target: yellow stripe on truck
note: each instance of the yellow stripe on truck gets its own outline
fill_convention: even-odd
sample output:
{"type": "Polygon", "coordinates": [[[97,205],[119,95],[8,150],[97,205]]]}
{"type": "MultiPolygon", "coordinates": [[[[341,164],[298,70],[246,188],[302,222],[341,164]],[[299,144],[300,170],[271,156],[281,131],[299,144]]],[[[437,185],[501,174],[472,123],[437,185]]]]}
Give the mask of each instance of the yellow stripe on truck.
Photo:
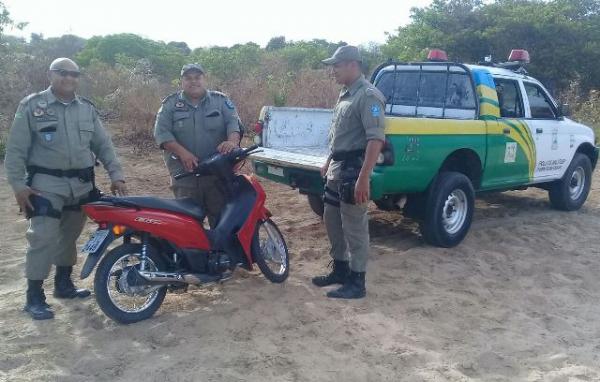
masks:
{"type": "Polygon", "coordinates": [[[387,117],[385,133],[392,135],[486,135],[486,125],[484,121],[473,120],[465,121],[458,120],[418,118],[392,117],[387,117]]]}

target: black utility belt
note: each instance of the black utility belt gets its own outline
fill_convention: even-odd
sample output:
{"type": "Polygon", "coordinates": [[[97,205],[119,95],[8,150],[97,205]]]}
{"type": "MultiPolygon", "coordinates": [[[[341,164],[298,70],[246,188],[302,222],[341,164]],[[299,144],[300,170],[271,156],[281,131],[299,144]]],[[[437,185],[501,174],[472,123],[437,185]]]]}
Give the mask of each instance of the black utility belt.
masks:
{"type": "Polygon", "coordinates": [[[81,206],[85,204],[94,202],[99,200],[102,195],[98,189],[94,188],[88,195],[88,196],[79,200],[78,204],[63,206],[62,211],[55,209],[47,198],[34,194],[29,197],[30,202],[34,208],[33,210],[27,207],[25,213],[27,220],[37,216],[45,216],[61,220],[63,212],[78,212],[82,210],[81,206]]]}
{"type": "Polygon", "coordinates": [[[67,170],[53,169],[48,168],[39,166],[32,165],[27,167],[27,171],[30,177],[36,174],[43,174],[63,178],[78,178],[82,182],[92,182],[94,178],[94,167],[89,167],[82,169],[71,169],[67,170]]]}
{"type": "Polygon", "coordinates": [[[332,159],[335,161],[343,161],[355,159],[361,159],[363,158],[365,154],[365,150],[363,149],[358,149],[360,150],[342,151],[334,152],[332,155],[332,159]]]}

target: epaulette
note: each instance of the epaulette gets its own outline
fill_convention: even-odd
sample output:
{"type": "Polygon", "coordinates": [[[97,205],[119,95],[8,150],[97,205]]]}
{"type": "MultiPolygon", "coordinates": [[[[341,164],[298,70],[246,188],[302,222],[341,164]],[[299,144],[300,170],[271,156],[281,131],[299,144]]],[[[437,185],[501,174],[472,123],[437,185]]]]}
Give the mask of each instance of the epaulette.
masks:
{"type": "Polygon", "coordinates": [[[27,104],[32,100],[38,96],[40,96],[42,92],[36,92],[38,93],[33,93],[29,95],[22,99],[21,103],[23,104],[27,104]]]}
{"type": "Polygon", "coordinates": [[[366,88],[365,93],[368,96],[373,96],[377,98],[381,101],[385,103],[385,97],[381,91],[374,86],[372,85],[371,85],[366,88]]]}
{"type": "Polygon", "coordinates": [[[226,94],[222,92],[213,90],[209,90],[210,94],[213,95],[219,96],[224,98],[228,98],[230,97],[226,94]]]}
{"type": "Polygon", "coordinates": [[[165,97],[161,102],[163,104],[165,103],[170,99],[174,97],[177,97],[179,93],[179,91],[178,91],[176,92],[175,92],[165,97]]]}
{"type": "Polygon", "coordinates": [[[82,96],[78,96],[80,100],[89,104],[95,108],[96,108],[96,105],[91,100],[87,98],[82,96]]]}

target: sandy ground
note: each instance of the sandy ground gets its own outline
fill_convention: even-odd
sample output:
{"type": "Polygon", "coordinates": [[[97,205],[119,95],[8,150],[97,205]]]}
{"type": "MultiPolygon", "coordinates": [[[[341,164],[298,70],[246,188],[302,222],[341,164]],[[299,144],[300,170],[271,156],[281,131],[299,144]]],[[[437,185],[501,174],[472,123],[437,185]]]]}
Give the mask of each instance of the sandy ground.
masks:
{"type": "MultiPolygon", "coordinates": [[[[325,228],[297,192],[264,180],[268,204],[286,237],[291,251],[291,276],[284,285],[271,284],[258,274],[239,271],[237,277],[223,285],[167,297],[163,306],[152,319],[130,326],[118,325],[104,316],[92,298],[83,302],[58,301],[51,297],[52,283],[46,283],[57,318],[53,321],[33,322],[21,311],[24,299],[23,268],[26,222],[17,212],[3,173],[0,169],[0,381],[450,381],[600,381],[600,181],[597,174],[590,199],[580,212],[564,213],[551,210],[545,192],[534,190],[490,195],[478,201],[475,221],[465,242],[455,249],[436,249],[422,243],[415,224],[403,219],[400,214],[375,211],[371,213],[372,254],[368,276],[368,298],[358,301],[332,301],[310,283],[310,277],[324,270],[329,260],[325,228]]],[[[140,159],[122,150],[130,187],[135,193],[168,195],[167,180],[159,154],[140,159]]],[[[89,224],[82,243],[94,227],[89,224]]],[[[79,283],[92,287],[91,278],[79,283]]]]}

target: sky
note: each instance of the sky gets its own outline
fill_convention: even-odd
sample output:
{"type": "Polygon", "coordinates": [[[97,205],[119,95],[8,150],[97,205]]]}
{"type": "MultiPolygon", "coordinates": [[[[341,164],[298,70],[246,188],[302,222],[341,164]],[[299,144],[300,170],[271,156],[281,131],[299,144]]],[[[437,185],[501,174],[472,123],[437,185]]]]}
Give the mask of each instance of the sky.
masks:
{"type": "Polygon", "coordinates": [[[275,1],[253,0],[183,1],[99,0],[2,0],[15,22],[28,22],[24,30],[6,30],[7,34],[29,37],[31,33],[42,33],[46,38],[72,34],[87,38],[97,35],[121,33],[134,33],[153,40],[172,41],[184,41],[192,48],[214,46],[230,46],[238,43],[255,42],[264,47],[271,37],[284,35],[287,40],[308,40],[319,38],[334,42],[343,41],[352,44],[380,43],[386,40],[385,32],[393,32],[400,26],[409,23],[410,8],[427,6],[431,0],[393,0],[363,1],[317,0],[275,1]]]}

